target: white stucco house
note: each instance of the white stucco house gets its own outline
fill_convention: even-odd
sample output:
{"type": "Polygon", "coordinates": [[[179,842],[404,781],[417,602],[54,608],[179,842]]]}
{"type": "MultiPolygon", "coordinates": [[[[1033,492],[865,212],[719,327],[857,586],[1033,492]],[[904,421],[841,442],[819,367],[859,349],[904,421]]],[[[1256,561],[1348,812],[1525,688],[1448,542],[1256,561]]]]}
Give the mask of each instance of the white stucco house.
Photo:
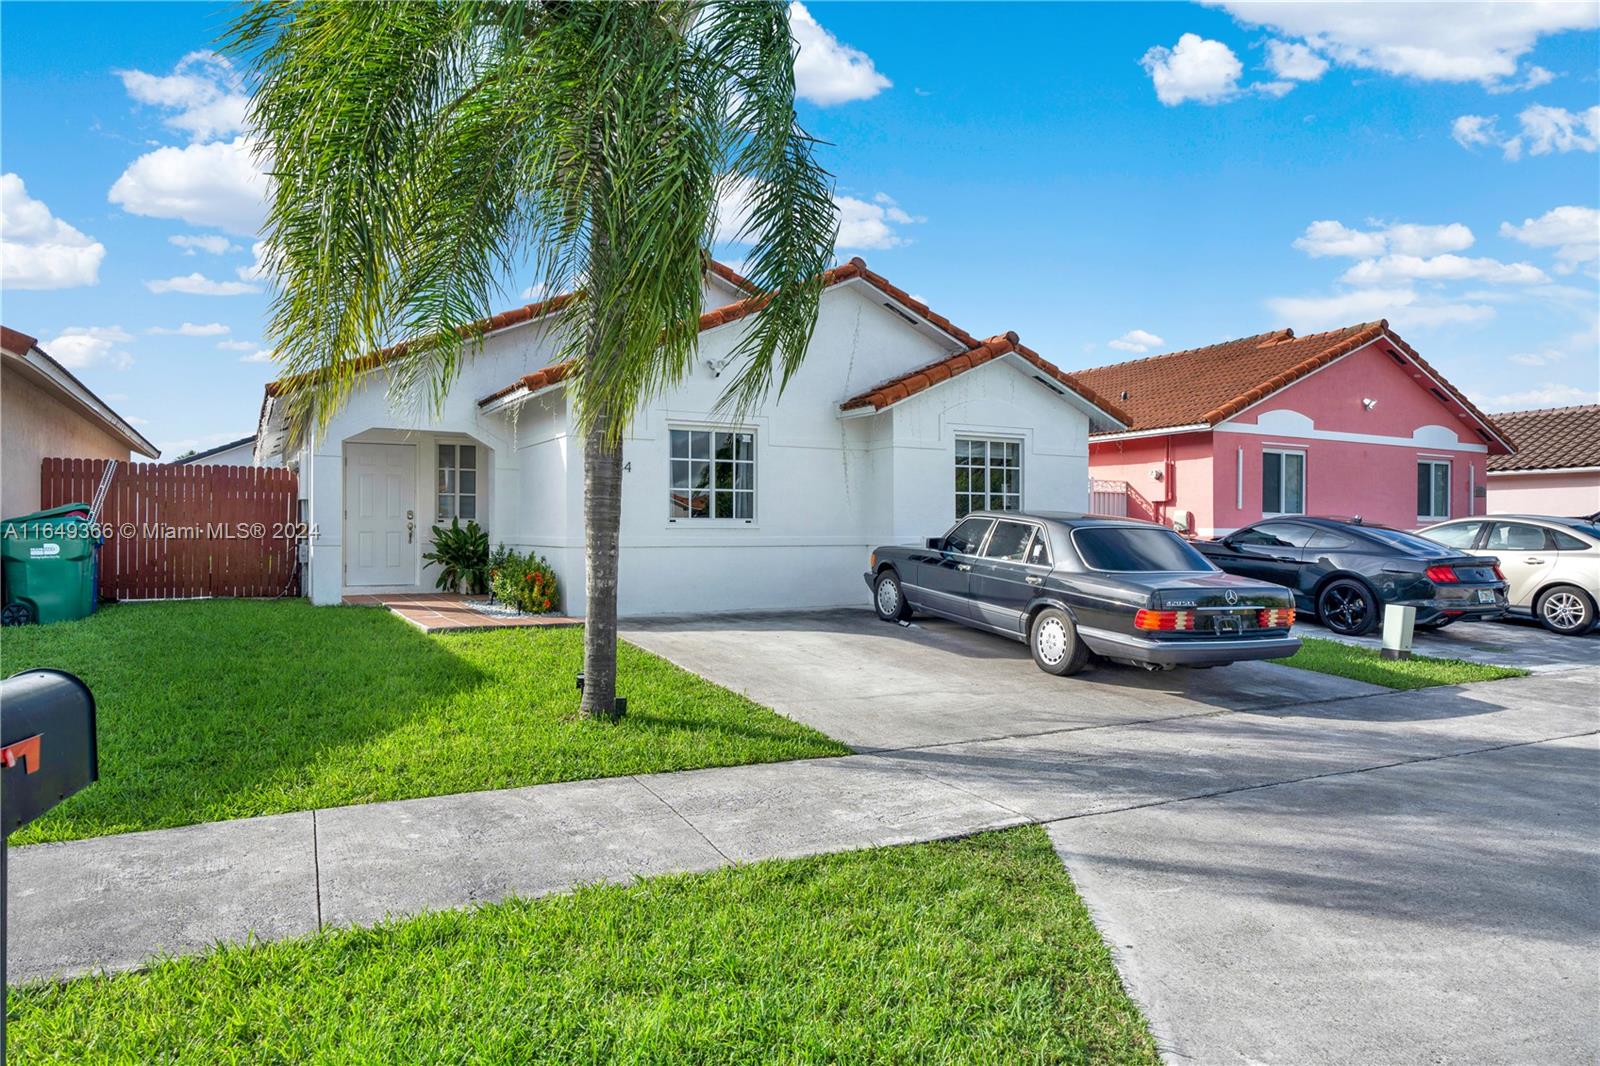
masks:
{"type": "MultiPolygon", "coordinates": [[[[872,546],[940,534],[965,510],[980,506],[1052,510],[1088,508],[1088,433],[1126,428],[1122,412],[1008,334],[979,341],[854,259],[828,272],[817,325],[803,366],[780,397],[737,425],[717,421],[712,414],[725,383],[719,377],[758,304],[744,278],[717,263],[707,273],[699,357],[691,379],[638,412],[625,444],[619,606],[622,615],[836,606],[866,602],[863,571],[872,546]]],[[[549,300],[494,316],[442,408],[391,402],[382,354],[324,433],[286,454],[285,383],[267,385],[256,442],[256,462],[282,461],[298,471],[305,520],[314,526],[303,586],[316,604],[331,604],[357,593],[432,591],[433,576],[421,561],[432,523],[475,517],[494,541],[545,554],[562,580],[566,613],[584,613],[582,447],[571,421],[558,356],[560,319],[549,300]]]]}

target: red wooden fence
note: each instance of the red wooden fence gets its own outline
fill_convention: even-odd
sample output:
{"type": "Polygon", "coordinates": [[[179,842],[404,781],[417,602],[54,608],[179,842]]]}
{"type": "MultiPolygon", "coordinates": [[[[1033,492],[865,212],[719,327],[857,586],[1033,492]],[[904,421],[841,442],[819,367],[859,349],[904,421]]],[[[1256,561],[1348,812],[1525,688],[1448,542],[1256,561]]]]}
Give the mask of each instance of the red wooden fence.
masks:
{"type": "MultiPolygon", "coordinates": [[[[257,597],[300,594],[296,563],[297,477],[289,470],[230,466],[135,464],[119,462],[98,519],[105,542],[99,553],[99,591],[102,599],[135,600],[216,596],[257,597]]],[[[42,464],[42,508],[94,500],[108,460],[46,458],[42,464]]]]}

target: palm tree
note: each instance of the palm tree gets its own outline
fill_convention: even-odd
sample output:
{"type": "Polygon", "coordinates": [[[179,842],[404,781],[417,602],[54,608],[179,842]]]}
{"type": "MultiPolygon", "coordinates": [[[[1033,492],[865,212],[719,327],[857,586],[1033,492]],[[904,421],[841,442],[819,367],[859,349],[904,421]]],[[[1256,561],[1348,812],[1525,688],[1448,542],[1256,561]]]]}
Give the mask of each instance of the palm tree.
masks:
{"type": "Polygon", "coordinates": [[[782,0],[670,0],[660,3],[569,2],[295,3],[277,0],[247,9],[229,30],[228,48],[249,65],[256,85],[251,114],[260,156],[274,180],[264,245],[277,277],[270,326],[284,369],[306,383],[289,398],[296,421],[320,430],[372,364],[364,355],[402,338],[388,367],[393,393],[443,402],[504,279],[530,267],[544,291],[573,294],[561,303],[572,413],[583,439],[587,598],[583,710],[608,715],[615,703],[618,548],[623,439],[639,405],[684,380],[696,351],[705,257],[716,229],[718,194],[736,182],[746,209],[738,239],[751,246],[743,269],[761,296],[721,409],[736,417],[786,385],[806,352],[836,231],[831,182],[794,114],[793,44],[782,0]]]}

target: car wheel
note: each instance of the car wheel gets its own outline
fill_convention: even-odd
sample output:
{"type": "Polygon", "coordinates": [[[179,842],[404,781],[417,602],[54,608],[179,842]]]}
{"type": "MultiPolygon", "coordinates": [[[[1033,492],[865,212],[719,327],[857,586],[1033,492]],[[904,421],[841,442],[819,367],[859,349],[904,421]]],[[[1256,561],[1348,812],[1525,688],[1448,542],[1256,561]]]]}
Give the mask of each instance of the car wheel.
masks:
{"type": "Polygon", "coordinates": [[[885,570],[879,577],[874,587],[874,605],[878,616],[882,621],[897,622],[909,619],[912,612],[906,601],[897,575],[891,570],[885,570]]]}
{"type": "Polygon", "coordinates": [[[1059,676],[1066,676],[1081,671],[1089,657],[1089,650],[1079,637],[1072,619],[1062,610],[1055,608],[1045,608],[1034,617],[1029,634],[1029,647],[1036,665],[1045,672],[1059,676]]]}
{"type": "Polygon", "coordinates": [[[1323,625],[1341,635],[1355,636],[1365,634],[1376,625],[1378,617],[1378,607],[1375,597],[1362,583],[1349,579],[1338,579],[1326,586],[1318,597],[1318,616],[1323,625]]]}
{"type": "Polygon", "coordinates": [[[1577,635],[1585,633],[1594,623],[1596,616],[1596,604],[1584,591],[1573,586],[1557,586],[1541,592],[1536,600],[1534,611],[1536,618],[1547,630],[1564,635],[1577,635]]]}

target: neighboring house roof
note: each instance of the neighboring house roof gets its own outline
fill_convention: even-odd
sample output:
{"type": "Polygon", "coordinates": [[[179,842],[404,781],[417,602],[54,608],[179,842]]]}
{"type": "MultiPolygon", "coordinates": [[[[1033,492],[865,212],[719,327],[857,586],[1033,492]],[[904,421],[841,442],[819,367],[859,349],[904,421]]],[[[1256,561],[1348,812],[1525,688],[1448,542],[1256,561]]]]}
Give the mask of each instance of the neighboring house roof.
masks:
{"type": "Polygon", "coordinates": [[[0,348],[6,356],[5,369],[7,373],[18,373],[55,396],[86,419],[97,424],[107,433],[126,444],[130,450],[152,459],[160,458],[160,451],[126,420],[38,346],[38,339],[8,327],[0,326],[0,348]]]}
{"type": "MultiPolygon", "coordinates": [[[[1015,355],[1079,397],[1102,415],[1091,420],[1108,429],[1120,428],[1129,422],[1124,412],[1022,344],[1014,331],[982,342],[872,270],[858,257],[823,274],[824,288],[859,278],[966,349],[885,382],[842,403],[841,410],[881,409],[1003,355],[1015,355]]],[[[571,363],[560,363],[531,373],[479,400],[479,406],[487,406],[514,394],[529,395],[560,383],[572,371],[571,363]]],[[[770,297],[760,294],[705,312],[698,321],[701,332],[741,320],[762,309],[770,297]]],[[[720,264],[712,264],[726,272],[727,279],[748,289],[749,283],[720,264]]]]}
{"type": "Polygon", "coordinates": [[[240,447],[247,444],[253,444],[256,439],[256,434],[251,435],[202,451],[175,459],[168,465],[187,465],[199,462],[214,455],[240,447]]]}
{"type": "Polygon", "coordinates": [[[1137,432],[1184,428],[1203,428],[1217,425],[1324,366],[1375,341],[1385,339],[1397,350],[1392,357],[1411,361],[1440,391],[1441,397],[1459,407],[1458,416],[1477,424],[1486,442],[1509,451],[1514,445],[1491,421],[1388,326],[1386,319],[1298,337],[1288,328],[1202,347],[1074,372],[1075,378],[1119,405],[1133,417],[1130,430],[1137,432]]]}
{"type": "Polygon", "coordinates": [[[1585,405],[1494,414],[1495,422],[1519,442],[1514,454],[1490,456],[1487,463],[1490,472],[1510,472],[1600,468],[1600,404],[1585,405]]]}

